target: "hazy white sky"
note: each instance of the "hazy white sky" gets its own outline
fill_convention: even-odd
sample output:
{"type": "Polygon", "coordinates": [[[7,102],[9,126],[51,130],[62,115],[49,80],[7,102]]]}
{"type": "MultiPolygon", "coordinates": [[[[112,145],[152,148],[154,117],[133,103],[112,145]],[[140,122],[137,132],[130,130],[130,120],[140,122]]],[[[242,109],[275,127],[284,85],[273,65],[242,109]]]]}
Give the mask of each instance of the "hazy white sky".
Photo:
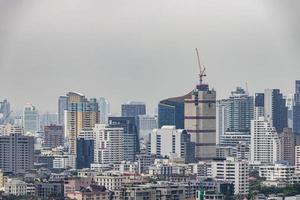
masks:
{"type": "Polygon", "coordinates": [[[295,79],[300,79],[300,0],[161,0],[157,1],[135,0],[113,0],[109,1],[99,0],[0,0],[0,99],[8,98],[14,109],[22,109],[26,102],[31,102],[44,111],[57,111],[57,97],[71,91],[78,91],[89,97],[105,97],[110,101],[114,114],[119,112],[121,103],[131,100],[145,101],[151,114],[158,101],[167,97],[182,95],[191,90],[196,83],[198,70],[194,48],[198,47],[202,62],[207,68],[207,82],[216,89],[219,98],[227,97],[235,86],[248,84],[251,93],[261,91],[265,88],[280,88],[286,93],[293,92],[295,79]]]}

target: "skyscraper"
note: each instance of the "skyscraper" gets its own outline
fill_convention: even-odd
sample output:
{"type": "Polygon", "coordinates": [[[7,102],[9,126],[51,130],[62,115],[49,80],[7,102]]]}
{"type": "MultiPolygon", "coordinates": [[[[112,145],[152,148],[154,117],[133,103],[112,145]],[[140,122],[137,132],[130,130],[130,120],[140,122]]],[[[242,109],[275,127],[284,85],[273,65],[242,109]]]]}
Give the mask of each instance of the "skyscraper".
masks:
{"type": "Polygon", "coordinates": [[[135,160],[135,156],[139,151],[139,138],[138,134],[136,117],[109,117],[109,123],[110,127],[122,128],[124,136],[123,135],[124,141],[124,159],[129,161],[133,161],[135,160]]]}
{"type": "Polygon", "coordinates": [[[28,171],[33,169],[34,159],[34,138],[29,136],[25,136],[19,133],[20,128],[11,129],[10,135],[0,136],[0,169],[2,169],[2,171],[16,174],[19,173],[25,173],[28,171]]]}
{"type": "Polygon", "coordinates": [[[282,94],[281,94],[279,89],[266,89],[264,95],[264,115],[265,117],[270,119],[273,121],[273,125],[278,133],[283,132],[283,129],[288,127],[287,116],[287,111],[286,102],[282,94]]]}
{"type": "Polygon", "coordinates": [[[185,107],[184,104],[184,100],[188,98],[191,98],[192,94],[192,92],[189,93],[183,96],[171,98],[166,99],[159,102],[158,107],[158,127],[161,128],[161,127],[166,125],[168,126],[172,125],[176,126],[177,129],[184,129],[184,111],[185,107]]]}
{"type": "Polygon", "coordinates": [[[294,98],[293,115],[293,132],[298,135],[300,135],[300,80],[296,80],[295,85],[295,93],[294,98]]]}
{"type": "Polygon", "coordinates": [[[94,159],[95,163],[110,164],[119,163],[124,160],[124,133],[123,128],[110,127],[110,126],[103,124],[96,124],[93,130],[95,135],[95,155],[94,159]]]}
{"type": "Polygon", "coordinates": [[[224,135],[227,130],[229,126],[229,105],[230,101],[228,99],[224,99],[216,102],[216,143],[219,144],[220,144],[220,138],[224,135]]]}
{"type": "Polygon", "coordinates": [[[24,108],[23,117],[23,123],[24,131],[25,133],[29,132],[32,133],[36,133],[39,129],[39,119],[38,112],[36,108],[36,107],[29,103],[28,102],[24,108]]]}
{"type": "Polygon", "coordinates": [[[44,136],[45,134],[44,142],[44,146],[47,147],[54,148],[60,146],[64,146],[64,131],[63,126],[53,125],[49,125],[51,126],[45,126],[44,129],[44,136]]]}
{"type": "Polygon", "coordinates": [[[60,96],[58,100],[58,125],[64,125],[64,118],[65,120],[64,114],[65,110],[69,109],[68,108],[68,97],[66,96],[60,96]]]}
{"type": "Polygon", "coordinates": [[[99,106],[100,116],[100,124],[106,124],[108,123],[108,119],[110,112],[110,103],[103,97],[102,97],[98,99],[97,100],[99,106]]]}
{"type": "Polygon", "coordinates": [[[121,105],[122,117],[137,117],[139,115],[145,115],[146,113],[146,107],[145,103],[141,102],[136,102],[132,101],[121,105]]]}
{"type": "Polygon", "coordinates": [[[216,155],[216,93],[214,90],[210,90],[208,85],[202,83],[200,79],[200,83],[193,92],[191,98],[187,98],[184,103],[185,107],[184,109],[185,115],[185,128],[191,135],[191,141],[195,143],[195,157],[200,160],[213,159],[216,155]]]}
{"type": "Polygon", "coordinates": [[[68,139],[69,147],[69,152],[76,155],[76,139],[79,134],[81,130],[86,129],[93,128],[95,124],[99,123],[99,114],[100,116],[98,105],[96,101],[97,100],[93,98],[89,100],[83,95],[78,93],[70,92],[67,95],[68,103],[68,107],[65,111],[64,117],[65,117],[64,124],[65,122],[65,135],[68,139]]]}

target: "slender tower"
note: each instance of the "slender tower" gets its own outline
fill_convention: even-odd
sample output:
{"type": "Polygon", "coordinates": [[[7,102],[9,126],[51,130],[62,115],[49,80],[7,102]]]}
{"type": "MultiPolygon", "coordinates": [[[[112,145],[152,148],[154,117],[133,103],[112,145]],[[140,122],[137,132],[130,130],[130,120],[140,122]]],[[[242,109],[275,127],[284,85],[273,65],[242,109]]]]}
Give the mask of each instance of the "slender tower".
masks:
{"type": "Polygon", "coordinates": [[[203,79],[206,75],[205,72],[206,68],[201,66],[198,51],[196,48],[199,70],[199,83],[194,90],[191,98],[185,99],[184,105],[185,107],[185,128],[191,136],[191,140],[195,143],[195,155],[196,159],[201,160],[209,160],[215,158],[216,150],[216,92],[212,89],[211,91],[208,84],[203,83],[203,79]]]}

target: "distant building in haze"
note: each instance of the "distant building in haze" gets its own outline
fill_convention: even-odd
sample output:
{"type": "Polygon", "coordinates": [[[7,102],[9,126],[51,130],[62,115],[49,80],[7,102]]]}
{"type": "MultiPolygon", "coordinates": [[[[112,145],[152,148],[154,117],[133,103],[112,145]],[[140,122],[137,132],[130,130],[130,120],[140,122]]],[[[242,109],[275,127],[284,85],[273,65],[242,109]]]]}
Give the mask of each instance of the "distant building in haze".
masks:
{"type": "Polygon", "coordinates": [[[121,106],[122,117],[137,117],[139,115],[145,115],[146,113],[146,107],[145,103],[141,102],[136,102],[132,101],[121,105],[121,106]]]}
{"type": "Polygon", "coordinates": [[[44,145],[45,147],[54,148],[60,146],[64,146],[64,131],[63,126],[53,125],[49,125],[51,126],[45,126],[44,129],[44,134],[45,136],[44,141],[44,145]]]}
{"type": "Polygon", "coordinates": [[[296,80],[295,85],[295,93],[294,98],[293,115],[293,132],[298,135],[300,135],[300,80],[296,80]]]}
{"type": "Polygon", "coordinates": [[[66,96],[60,96],[58,100],[58,125],[64,125],[64,118],[65,120],[64,114],[65,110],[69,109],[68,108],[68,97],[66,96]]]}
{"type": "Polygon", "coordinates": [[[100,116],[100,124],[107,124],[108,122],[108,118],[110,114],[110,104],[108,100],[107,100],[103,97],[102,97],[98,99],[97,100],[99,106],[100,116]]]}
{"type": "Polygon", "coordinates": [[[36,133],[39,129],[39,120],[38,109],[37,111],[36,107],[29,103],[28,102],[24,108],[23,117],[23,122],[24,132],[26,133],[30,132],[31,133],[36,133]]]}

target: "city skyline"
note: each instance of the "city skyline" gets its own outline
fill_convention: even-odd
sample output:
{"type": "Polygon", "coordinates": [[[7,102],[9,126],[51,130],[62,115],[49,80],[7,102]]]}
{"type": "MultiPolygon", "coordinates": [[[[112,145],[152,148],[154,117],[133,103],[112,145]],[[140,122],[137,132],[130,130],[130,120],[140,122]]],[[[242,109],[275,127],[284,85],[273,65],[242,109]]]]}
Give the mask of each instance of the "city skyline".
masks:
{"type": "Polygon", "coordinates": [[[218,3],[205,1],[177,2],[165,1],[159,5],[152,3],[134,1],[130,3],[120,2],[117,6],[113,3],[95,2],[76,2],[70,7],[67,1],[51,1],[38,2],[31,0],[19,5],[13,1],[0,1],[0,21],[2,30],[0,34],[0,74],[8,74],[0,80],[1,94],[10,101],[13,110],[22,110],[26,102],[31,102],[41,111],[57,112],[57,97],[71,91],[81,92],[89,97],[105,97],[111,102],[112,114],[119,114],[121,104],[131,100],[145,102],[151,115],[161,99],[187,93],[197,84],[197,62],[194,48],[199,47],[201,61],[207,68],[207,81],[217,92],[217,99],[225,98],[237,86],[244,86],[247,81],[251,96],[268,88],[279,88],[285,95],[294,92],[293,81],[300,78],[296,75],[300,73],[299,60],[299,29],[297,9],[300,3],[292,1],[249,1],[237,2],[232,0],[218,3]],[[235,3],[233,8],[230,3],[235,3]]]}

